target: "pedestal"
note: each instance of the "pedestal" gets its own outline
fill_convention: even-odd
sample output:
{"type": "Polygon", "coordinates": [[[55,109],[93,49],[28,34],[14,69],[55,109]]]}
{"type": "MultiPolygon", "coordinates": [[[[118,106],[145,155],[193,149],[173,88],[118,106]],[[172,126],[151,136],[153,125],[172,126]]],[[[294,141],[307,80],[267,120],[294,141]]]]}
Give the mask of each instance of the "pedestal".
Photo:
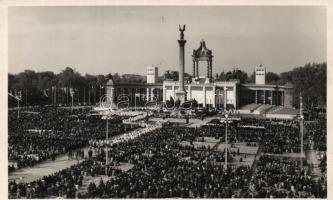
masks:
{"type": "Polygon", "coordinates": [[[176,91],[176,100],[178,100],[179,99],[182,105],[186,100],[186,92],[184,91],[176,91]]]}

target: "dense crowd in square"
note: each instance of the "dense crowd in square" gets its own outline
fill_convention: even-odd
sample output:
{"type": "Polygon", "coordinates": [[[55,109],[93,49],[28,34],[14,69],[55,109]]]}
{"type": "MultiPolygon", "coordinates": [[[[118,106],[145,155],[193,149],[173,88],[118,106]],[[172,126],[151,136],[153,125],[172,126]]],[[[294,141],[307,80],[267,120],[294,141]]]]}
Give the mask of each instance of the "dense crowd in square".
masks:
{"type": "MultiPolygon", "coordinates": [[[[58,197],[67,198],[221,198],[241,198],[245,197],[268,198],[325,198],[327,194],[326,165],[326,153],[320,157],[320,168],[323,176],[315,180],[311,175],[310,165],[303,159],[303,167],[300,159],[279,157],[288,153],[300,153],[300,139],[297,121],[290,121],[255,119],[244,118],[239,121],[231,122],[228,126],[228,143],[232,146],[237,143],[244,143],[248,146],[260,148],[258,158],[251,167],[247,162],[235,158],[240,155],[239,151],[228,149],[228,162],[240,162],[240,165],[231,165],[226,168],[224,164],[226,149],[218,150],[217,146],[225,142],[225,124],[210,124],[195,128],[184,127],[177,125],[163,125],[146,122],[144,128],[134,129],[123,124],[122,118],[114,119],[112,124],[116,125],[110,136],[123,133],[113,138],[118,142],[103,142],[105,135],[105,121],[89,115],[79,115],[83,111],[78,111],[74,120],[66,120],[64,115],[58,119],[50,119],[42,117],[25,122],[23,116],[22,125],[11,129],[9,135],[11,147],[8,155],[36,153],[42,157],[47,152],[45,159],[64,153],[67,153],[84,146],[88,146],[88,155],[84,155],[85,160],[68,168],[29,183],[10,181],[8,187],[10,198],[54,198],[58,197]],[[89,182],[86,191],[82,192],[82,184],[87,181],[86,177],[103,178],[97,183],[93,181],[89,182]],[[206,138],[211,138],[215,142],[213,146],[194,146],[195,142],[205,142],[206,138]],[[127,170],[122,170],[117,167],[125,163],[130,164],[131,168],[127,170]],[[31,128],[45,130],[39,133],[24,131],[31,128]],[[14,137],[20,132],[25,134],[24,138],[14,137]],[[68,129],[56,120],[68,123],[68,129]],[[106,163],[106,143],[108,147],[108,163],[106,163]],[[34,120],[35,125],[28,123],[34,120]],[[49,125],[40,125],[45,123],[49,125]]],[[[314,137],[327,134],[316,130],[324,129],[325,124],[321,122],[307,126],[309,130],[305,138],[313,141],[313,147],[321,149],[326,145],[326,141],[318,140],[314,137]]],[[[153,116],[148,113],[137,119],[147,121],[146,117],[153,116]]],[[[129,119],[125,122],[132,122],[137,121],[129,119]]],[[[305,147],[310,150],[310,145],[305,147]]],[[[30,162],[25,160],[20,163],[30,162]]],[[[72,112],[67,110],[62,112],[72,112]]]]}
{"type": "MultiPolygon", "coordinates": [[[[8,143],[8,156],[9,160],[17,163],[16,168],[20,168],[34,165],[37,163],[50,159],[54,160],[56,156],[70,152],[88,146],[89,140],[96,139],[105,139],[105,120],[102,120],[100,116],[89,114],[90,109],[64,109],[48,107],[37,107],[28,111],[21,111],[21,115],[19,119],[17,117],[17,111],[9,111],[8,129],[9,134],[8,143]]],[[[114,136],[125,131],[128,131],[138,127],[135,125],[122,124],[122,120],[127,116],[114,116],[110,122],[110,126],[109,137],[114,136]]],[[[9,171],[15,170],[15,166],[9,165],[9,171]]]]}

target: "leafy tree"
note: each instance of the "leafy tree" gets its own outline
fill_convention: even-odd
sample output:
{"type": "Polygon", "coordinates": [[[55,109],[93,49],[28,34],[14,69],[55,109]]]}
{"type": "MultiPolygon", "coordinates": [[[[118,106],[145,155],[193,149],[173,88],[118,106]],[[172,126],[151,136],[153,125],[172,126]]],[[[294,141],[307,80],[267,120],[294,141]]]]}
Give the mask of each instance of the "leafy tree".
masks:
{"type": "Polygon", "coordinates": [[[246,82],[249,83],[255,83],[255,72],[254,72],[247,78],[246,82]]]}
{"type": "Polygon", "coordinates": [[[280,78],[278,74],[272,72],[268,72],[266,75],[266,83],[273,84],[278,82],[280,78]]]}

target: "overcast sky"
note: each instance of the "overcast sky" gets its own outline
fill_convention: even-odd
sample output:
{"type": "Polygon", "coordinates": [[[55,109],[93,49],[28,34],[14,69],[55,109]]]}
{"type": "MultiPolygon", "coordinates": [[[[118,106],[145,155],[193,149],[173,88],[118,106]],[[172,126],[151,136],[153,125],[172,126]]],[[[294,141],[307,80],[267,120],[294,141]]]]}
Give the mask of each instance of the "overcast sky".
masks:
{"type": "MultiPolygon", "coordinates": [[[[179,63],[178,59],[179,49],[177,41],[179,37],[178,24],[186,24],[185,38],[187,42],[185,48],[185,71],[192,74],[192,64],[191,57],[193,50],[199,47],[200,40],[204,38],[207,47],[213,51],[213,73],[230,70],[235,67],[251,73],[257,65],[262,64],[267,67],[267,71],[280,72],[287,71],[297,66],[301,66],[308,62],[321,62],[326,61],[326,11],[324,7],[272,7],[268,6],[262,7],[219,6],[213,7],[130,7],[103,6],[99,7],[10,7],[9,12],[9,73],[16,73],[29,69],[37,71],[53,71],[58,73],[67,66],[74,68],[82,74],[132,73],[145,75],[146,66],[158,66],[160,76],[166,69],[177,70],[179,63]]],[[[206,72],[205,63],[202,63],[201,72],[206,72]]]]}

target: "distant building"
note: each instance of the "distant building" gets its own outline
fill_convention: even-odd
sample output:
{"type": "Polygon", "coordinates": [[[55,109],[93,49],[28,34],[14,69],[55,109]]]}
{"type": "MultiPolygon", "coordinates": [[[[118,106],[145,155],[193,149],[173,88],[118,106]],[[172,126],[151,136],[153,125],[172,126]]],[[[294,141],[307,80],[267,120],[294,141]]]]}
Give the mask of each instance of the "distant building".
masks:
{"type": "Polygon", "coordinates": [[[116,96],[123,95],[129,95],[131,103],[135,102],[137,98],[147,101],[156,101],[164,103],[169,100],[180,100],[181,102],[193,100],[197,101],[199,107],[225,109],[225,110],[234,109],[242,109],[243,106],[252,105],[251,108],[261,110],[261,112],[272,110],[283,107],[291,108],[293,104],[293,85],[267,85],[265,81],[266,69],[262,64],[255,68],[255,83],[249,84],[240,84],[239,80],[219,81],[214,81],[212,76],[213,60],[212,50],[208,49],[204,40],[201,41],[199,48],[193,51],[192,59],[193,63],[193,72],[192,79],[184,80],[184,63],[185,59],[184,50],[186,41],[184,38],[184,28],[181,33],[181,37],[178,41],[180,50],[179,59],[180,66],[179,81],[168,80],[164,80],[163,83],[157,81],[158,77],[158,67],[147,67],[147,83],[126,83],[109,81],[106,86],[107,94],[111,95],[114,102],[120,101],[116,96]],[[199,74],[199,64],[197,63],[202,62],[206,63],[207,73],[203,74],[199,74]]]}
{"type": "Polygon", "coordinates": [[[149,66],[151,67],[147,67],[147,82],[148,84],[152,84],[157,83],[158,75],[158,68],[153,66],[149,66]]]}
{"type": "Polygon", "coordinates": [[[260,65],[256,67],[255,70],[255,83],[258,85],[265,85],[265,84],[266,68],[264,66],[260,65]]]}
{"type": "MultiPolygon", "coordinates": [[[[225,107],[236,109],[238,105],[237,98],[237,86],[240,82],[238,80],[230,81],[212,81],[212,63],[213,59],[212,51],[206,47],[206,44],[204,40],[202,40],[198,49],[193,50],[192,61],[193,59],[193,77],[190,81],[185,84],[186,96],[186,100],[196,100],[198,104],[198,107],[221,108],[227,108],[225,107]],[[199,75],[199,61],[206,62],[207,73],[204,75],[199,75]]],[[[179,87],[179,81],[163,81],[163,101],[165,102],[172,99],[177,100],[177,96],[176,93],[179,87]]]]}

